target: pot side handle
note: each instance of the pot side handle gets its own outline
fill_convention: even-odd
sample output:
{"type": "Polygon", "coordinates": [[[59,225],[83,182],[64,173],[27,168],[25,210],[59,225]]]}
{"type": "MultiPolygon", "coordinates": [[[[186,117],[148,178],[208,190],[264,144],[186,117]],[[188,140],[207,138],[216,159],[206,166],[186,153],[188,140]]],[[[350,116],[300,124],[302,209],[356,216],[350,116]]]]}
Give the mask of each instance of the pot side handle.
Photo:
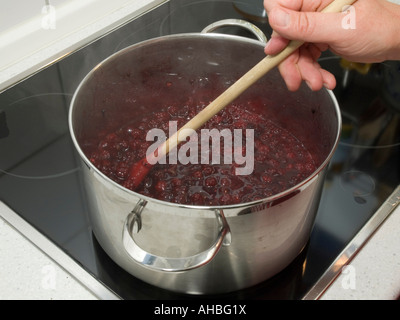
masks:
{"type": "Polygon", "coordinates": [[[266,36],[263,32],[263,31],[253,24],[247,21],[239,19],[225,19],[213,23],[206,27],[200,32],[203,33],[210,33],[214,31],[219,28],[229,26],[235,26],[240,27],[246,29],[251,32],[256,36],[258,40],[264,43],[266,43],[268,40],[266,36]]]}
{"type": "Polygon", "coordinates": [[[138,263],[153,270],[168,272],[175,272],[186,271],[200,267],[210,262],[218,252],[222,246],[229,246],[231,242],[231,234],[230,229],[222,210],[215,210],[216,217],[218,222],[218,233],[215,241],[210,248],[202,252],[189,257],[175,258],[171,258],[154,255],[142,249],[134,240],[133,233],[137,233],[141,228],[141,220],[140,215],[146,203],[142,204],[138,204],[132,212],[128,216],[125,222],[122,237],[124,247],[128,255],[138,263]]]}

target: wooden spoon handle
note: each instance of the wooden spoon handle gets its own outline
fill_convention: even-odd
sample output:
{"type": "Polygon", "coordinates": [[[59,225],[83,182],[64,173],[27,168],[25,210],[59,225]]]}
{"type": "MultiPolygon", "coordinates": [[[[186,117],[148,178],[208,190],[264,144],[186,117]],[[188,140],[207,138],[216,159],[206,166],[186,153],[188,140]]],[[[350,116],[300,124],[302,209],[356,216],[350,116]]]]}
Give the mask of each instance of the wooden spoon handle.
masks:
{"type": "MultiPolygon", "coordinates": [[[[160,147],[158,157],[161,157],[165,155],[179,144],[178,137],[185,129],[197,130],[202,126],[211,118],[222,110],[226,106],[234,100],[268,72],[279,64],[302,45],[305,43],[301,41],[291,41],[286,48],[276,55],[271,55],[267,56],[263,59],[219,96],[205,108],[183,126],[160,147]]],[[[322,11],[326,13],[334,13],[341,12],[345,6],[353,4],[356,0],[335,0],[322,11]]]]}

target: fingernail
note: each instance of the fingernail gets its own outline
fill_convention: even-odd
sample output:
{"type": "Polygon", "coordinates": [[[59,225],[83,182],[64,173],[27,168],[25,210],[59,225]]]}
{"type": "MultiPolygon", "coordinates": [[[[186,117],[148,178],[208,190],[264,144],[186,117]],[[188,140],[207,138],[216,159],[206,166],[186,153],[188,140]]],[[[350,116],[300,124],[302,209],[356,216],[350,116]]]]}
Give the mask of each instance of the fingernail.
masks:
{"type": "Polygon", "coordinates": [[[277,26],[285,27],[289,25],[290,21],[290,16],[287,12],[280,9],[275,9],[273,13],[273,19],[277,26]]]}

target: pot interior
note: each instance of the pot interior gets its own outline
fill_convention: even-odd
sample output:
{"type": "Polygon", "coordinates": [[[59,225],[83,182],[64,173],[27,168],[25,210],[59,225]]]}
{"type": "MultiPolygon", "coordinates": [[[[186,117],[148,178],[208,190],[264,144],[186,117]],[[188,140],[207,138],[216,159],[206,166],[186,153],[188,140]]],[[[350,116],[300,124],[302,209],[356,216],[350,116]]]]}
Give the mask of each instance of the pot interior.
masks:
{"type": "MultiPolygon", "coordinates": [[[[101,137],[116,130],[129,120],[149,116],[170,106],[185,106],[194,101],[210,102],[231,85],[264,57],[263,44],[247,39],[232,36],[189,34],[154,39],[129,47],[115,54],[103,62],[86,77],[75,94],[71,109],[71,127],[79,148],[84,155],[86,163],[90,163],[90,154],[98,145],[101,137]]],[[[336,145],[340,123],[338,112],[333,96],[326,90],[313,92],[303,85],[299,91],[293,93],[288,91],[278,71],[274,69],[240,96],[234,103],[245,106],[251,102],[263,107],[265,117],[295,136],[311,154],[317,169],[326,161],[336,145]]]]}

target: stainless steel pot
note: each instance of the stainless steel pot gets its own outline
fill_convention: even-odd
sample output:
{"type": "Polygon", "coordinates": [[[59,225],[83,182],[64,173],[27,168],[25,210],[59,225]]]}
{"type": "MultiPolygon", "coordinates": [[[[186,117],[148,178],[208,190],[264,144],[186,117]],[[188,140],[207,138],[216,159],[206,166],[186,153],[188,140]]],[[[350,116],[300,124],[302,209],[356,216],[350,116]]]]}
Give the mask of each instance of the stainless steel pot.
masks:
{"type": "Polygon", "coordinates": [[[261,100],[273,113],[273,121],[288,129],[303,142],[318,163],[318,169],[307,179],[293,188],[269,198],[239,205],[208,207],[181,205],[156,200],[131,191],[112,181],[91,164],[85,152],[85,143],[96,136],[97,130],[112,130],[122,125],[127,117],[140,117],[146,112],[171,103],[184,103],[187,98],[208,95],[210,100],[231,84],[264,57],[262,42],[235,36],[196,33],[165,36],[133,45],[109,57],[88,74],[76,90],[70,108],[69,121],[72,138],[83,162],[84,180],[90,206],[90,218],[94,234],[105,252],[119,265],[134,276],[150,284],[177,292],[196,294],[210,294],[234,291],[257,284],[278,273],[293,261],[308,242],[319,202],[326,169],[338,142],[341,123],[340,111],[334,96],[330,91],[311,92],[305,85],[296,93],[288,92],[278,72],[274,70],[243,94],[238,101],[245,104],[253,99],[261,100]]]}

